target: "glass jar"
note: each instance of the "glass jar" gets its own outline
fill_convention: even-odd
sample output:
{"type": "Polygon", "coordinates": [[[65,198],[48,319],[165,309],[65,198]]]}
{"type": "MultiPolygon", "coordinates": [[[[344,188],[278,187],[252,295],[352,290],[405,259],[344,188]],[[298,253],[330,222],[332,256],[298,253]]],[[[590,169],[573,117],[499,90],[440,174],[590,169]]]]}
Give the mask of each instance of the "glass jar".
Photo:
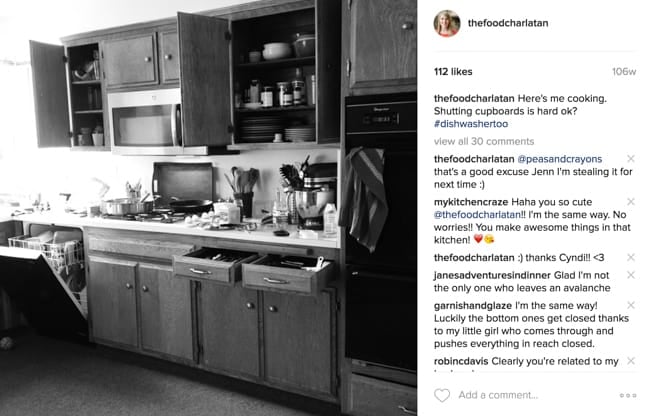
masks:
{"type": "Polygon", "coordinates": [[[273,87],[271,86],[263,86],[263,91],[261,95],[262,107],[267,108],[273,107],[273,87]]]}
{"type": "Polygon", "coordinates": [[[293,102],[293,95],[289,87],[289,82],[278,82],[277,84],[279,104],[282,107],[292,106],[293,102]]]}
{"type": "Polygon", "coordinates": [[[292,83],[293,97],[293,105],[295,106],[304,104],[304,81],[296,80],[295,79],[292,83]]]}

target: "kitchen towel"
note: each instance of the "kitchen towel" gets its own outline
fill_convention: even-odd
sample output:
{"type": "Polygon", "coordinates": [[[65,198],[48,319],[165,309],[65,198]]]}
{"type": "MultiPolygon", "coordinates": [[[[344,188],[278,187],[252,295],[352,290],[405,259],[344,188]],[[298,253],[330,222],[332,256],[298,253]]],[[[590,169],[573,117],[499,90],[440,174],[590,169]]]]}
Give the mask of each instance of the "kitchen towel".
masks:
{"type": "Polygon", "coordinates": [[[366,247],[372,253],[375,249],[388,214],[388,208],[383,180],[384,154],[383,149],[357,147],[350,150],[345,160],[347,176],[343,191],[341,208],[339,218],[339,225],[350,228],[349,232],[358,242],[366,247]]]}

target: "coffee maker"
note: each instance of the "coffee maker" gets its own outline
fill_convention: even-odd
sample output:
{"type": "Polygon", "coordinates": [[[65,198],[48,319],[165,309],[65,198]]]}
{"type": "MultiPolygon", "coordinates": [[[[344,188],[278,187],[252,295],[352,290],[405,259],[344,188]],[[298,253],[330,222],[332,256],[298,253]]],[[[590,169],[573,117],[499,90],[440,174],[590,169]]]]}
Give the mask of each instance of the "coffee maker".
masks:
{"type": "Polygon", "coordinates": [[[313,230],[323,230],[323,213],[327,203],[336,203],[337,167],[337,163],[317,163],[309,166],[306,171],[303,180],[304,189],[295,191],[296,205],[299,217],[299,228],[313,230]]]}

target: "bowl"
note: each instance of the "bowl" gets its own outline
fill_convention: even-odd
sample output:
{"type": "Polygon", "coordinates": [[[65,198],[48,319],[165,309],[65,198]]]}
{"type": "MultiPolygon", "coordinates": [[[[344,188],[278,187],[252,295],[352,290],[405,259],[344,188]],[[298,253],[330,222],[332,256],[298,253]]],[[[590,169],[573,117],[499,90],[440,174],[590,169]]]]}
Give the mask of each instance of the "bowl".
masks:
{"type": "Polygon", "coordinates": [[[303,190],[295,191],[296,206],[299,216],[304,219],[321,217],[327,203],[331,203],[335,202],[335,189],[320,189],[318,190],[303,190]]]}
{"type": "Polygon", "coordinates": [[[290,57],[292,53],[291,47],[289,43],[275,42],[277,43],[270,43],[264,44],[264,48],[262,54],[265,60],[274,60],[286,58],[290,57]]]}
{"type": "Polygon", "coordinates": [[[249,62],[254,63],[260,62],[261,60],[262,55],[260,51],[250,51],[249,54],[249,62]]]}
{"type": "Polygon", "coordinates": [[[299,38],[293,43],[295,52],[297,57],[310,57],[315,55],[315,36],[305,36],[299,38]]]}

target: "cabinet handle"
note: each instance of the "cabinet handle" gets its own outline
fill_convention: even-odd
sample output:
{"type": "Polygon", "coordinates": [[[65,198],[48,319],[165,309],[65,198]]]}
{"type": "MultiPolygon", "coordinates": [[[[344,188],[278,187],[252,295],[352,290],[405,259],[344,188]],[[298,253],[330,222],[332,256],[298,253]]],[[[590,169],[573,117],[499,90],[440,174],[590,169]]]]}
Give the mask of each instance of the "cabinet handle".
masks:
{"type": "Polygon", "coordinates": [[[144,292],[148,292],[149,290],[149,288],[147,286],[143,285],[142,287],[142,291],[144,292]]]}
{"type": "Polygon", "coordinates": [[[165,60],[170,60],[172,59],[172,55],[170,54],[165,54],[164,57],[165,60]]]}
{"type": "Polygon", "coordinates": [[[250,309],[254,309],[255,307],[254,303],[250,302],[247,302],[246,305],[247,308],[250,309]]]}
{"type": "Polygon", "coordinates": [[[274,284],[289,284],[289,281],[280,279],[271,279],[273,278],[264,277],[263,280],[269,283],[274,284]]]}
{"type": "Polygon", "coordinates": [[[133,287],[131,283],[126,283],[125,285],[126,289],[132,289],[132,287],[133,287]]]}
{"type": "Polygon", "coordinates": [[[409,409],[406,407],[402,405],[398,406],[398,408],[403,412],[410,415],[417,415],[417,412],[409,409]]]}
{"type": "Polygon", "coordinates": [[[406,22],[402,24],[401,29],[404,30],[411,30],[415,27],[414,26],[413,22],[406,22]]]}
{"type": "Polygon", "coordinates": [[[145,62],[151,62],[152,58],[148,56],[147,55],[144,59],[145,62]]]}
{"type": "Polygon", "coordinates": [[[274,313],[278,311],[277,307],[275,306],[269,306],[268,310],[271,312],[275,312],[274,313]]]}
{"type": "Polygon", "coordinates": [[[207,274],[209,275],[212,273],[209,271],[199,269],[191,268],[189,270],[194,273],[196,274],[203,275],[207,274]]]}

